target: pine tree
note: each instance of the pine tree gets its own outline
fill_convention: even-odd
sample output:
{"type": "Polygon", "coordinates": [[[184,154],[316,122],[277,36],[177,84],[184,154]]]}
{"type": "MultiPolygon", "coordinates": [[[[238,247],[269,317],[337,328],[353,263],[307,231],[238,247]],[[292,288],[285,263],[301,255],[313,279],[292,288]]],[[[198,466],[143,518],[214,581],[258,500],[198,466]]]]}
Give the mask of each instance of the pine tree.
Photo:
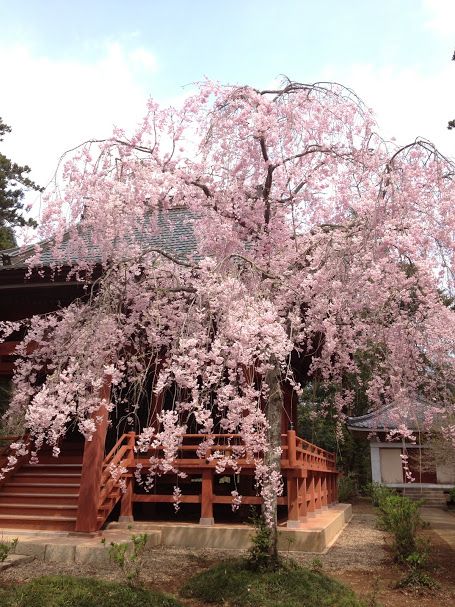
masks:
{"type": "MultiPolygon", "coordinates": [[[[14,232],[15,227],[31,226],[36,227],[36,222],[33,218],[25,219],[22,214],[24,193],[28,188],[37,191],[43,191],[40,187],[26,176],[31,170],[27,165],[21,166],[11,160],[0,152],[0,249],[3,249],[15,246],[16,242],[14,232]]],[[[11,127],[4,123],[0,117],[0,142],[2,142],[4,135],[11,132],[11,127]]]]}

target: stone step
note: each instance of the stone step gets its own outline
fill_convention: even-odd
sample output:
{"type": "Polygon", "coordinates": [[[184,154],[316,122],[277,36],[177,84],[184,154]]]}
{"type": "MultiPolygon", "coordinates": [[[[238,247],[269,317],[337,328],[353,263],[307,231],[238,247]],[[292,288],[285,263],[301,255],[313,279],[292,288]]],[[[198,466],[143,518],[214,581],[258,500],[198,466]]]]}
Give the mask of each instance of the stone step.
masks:
{"type": "Polygon", "coordinates": [[[25,482],[17,482],[12,483],[11,481],[4,485],[4,491],[11,493],[21,493],[23,492],[40,494],[41,493],[65,493],[77,495],[79,494],[80,487],[80,483],[47,483],[25,482]]]}
{"type": "Polygon", "coordinates": [[[51,516],[39,515],[41,516],[29,515],[0,514],[0,528],[17,529],[51,530],[66,531],[73,531],[75,527],[76,517],[67,516],[51,516]]]}
{"type": "Polygon", "coordinates": [[[2,492],[0,495],[0,505],[8,504],[25,503],[57,505],[66,504],[77,504],[78,498],[78,493],[55,493],[11,492],[2,492]]]}
{"type": "Polygon", "coordinates": [[[22,482],[48,484],[49,483],[71,483],[80,482],[81,474],[75,473],[65,473],[45,472],[39,471],[33,472],[30,471],[26,472],[19,472],[9,479],[8,484],[13,484],[22,482]]]}
{"type": "Polygon", "coordinates": [[[17,503],[0,503],[0,515],[8,515],[13,514],[18,516],[21,515],[30,516],[35,515],[39,517],[43,516],[55,518],[57,516],[76,516],[77,512],[77,503],[72,505],[66,504],[54,504],[30,503],[17,503]]]}

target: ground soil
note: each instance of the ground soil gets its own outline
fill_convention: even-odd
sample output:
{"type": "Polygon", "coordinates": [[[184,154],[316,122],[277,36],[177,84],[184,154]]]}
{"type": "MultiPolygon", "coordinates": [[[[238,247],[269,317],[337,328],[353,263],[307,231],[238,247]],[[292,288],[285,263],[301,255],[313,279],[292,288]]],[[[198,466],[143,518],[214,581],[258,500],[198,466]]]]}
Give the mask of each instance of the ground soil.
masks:
{"type": "MultiPolygon", "coordinates": [[[[431,541],[431,574],[440,587],[429,591],[398,590],[393,587],[404,575],[404,570],[393,563],[384,533],[376,529],[374,510],[365,500],[353,504],[354,516],[331,548],[324,555],[289,553],[285,556],[307,565],[321,565],[324,572],[353,588],[366,602],[368,607],[438,607],[455,604],[455,553],[441,537],[429,529],[423,533],[431,541]]],[[[178,594],[179,588],[194,574],[227,557],[238,556],[231,551],[215,550],[194,550],[158,547],[150,550],[144,560],[142,579],[146,585],[173,594],[178,594]]],[[[8,584],[22,582],[41,575],[63,573],[74,575],[85,575],[119,580],[121,576],[114,566],[87,566],[48,564],[34,561],[2,572],[1,583],[8,584]]],[[[201,607],[198,602],[182,601],[186,606],[201,607]]]]}

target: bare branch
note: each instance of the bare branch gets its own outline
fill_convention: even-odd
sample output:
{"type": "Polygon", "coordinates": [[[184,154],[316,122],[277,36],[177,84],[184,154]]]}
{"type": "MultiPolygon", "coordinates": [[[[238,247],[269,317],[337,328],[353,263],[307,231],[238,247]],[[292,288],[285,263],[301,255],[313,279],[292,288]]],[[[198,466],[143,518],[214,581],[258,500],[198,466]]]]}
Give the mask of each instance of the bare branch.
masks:
{"type": "Polygon", "coordinates": [[[162,256],[179,265],[189,268],[195,269],[199,269],[198,265],[187,262],[182,259],[175,256],[163,249],[154,247],[143,249],[139,257],[125,260],[122,260],[122,263],[126,263],[130,261],[134,261],[136,259],[141,259],[146,255],[150,253],[156,253],[162,256]]]}
{"type": "Polygon", "coordinates": [[[280,277],[271,274],[266,270],[262,268],[250,259],[240,254],[235,253],[230,255],[223,260],[220,265],[225,261],[229,259],[235,259],[233,258],[241,259],[253,267],[259,272],[264,276],[262,277],[268,278],[272,280],[280,280],[280,277]]]}
{"type": "Polygon", "coordinates": [[[269,160],[269,159],[264,138],[263,136],[259,138],[259,139],[262,155],[265,162],[268,162],[269,160]]]}
{"type": "Polygon", "coordinates": [[[197,181],[191,181],[190,184],[195,186],[199,188],[203,191],[207,198],[211,198],[214,196],[213,195],[210,190],[207,186],[197,181]]]}

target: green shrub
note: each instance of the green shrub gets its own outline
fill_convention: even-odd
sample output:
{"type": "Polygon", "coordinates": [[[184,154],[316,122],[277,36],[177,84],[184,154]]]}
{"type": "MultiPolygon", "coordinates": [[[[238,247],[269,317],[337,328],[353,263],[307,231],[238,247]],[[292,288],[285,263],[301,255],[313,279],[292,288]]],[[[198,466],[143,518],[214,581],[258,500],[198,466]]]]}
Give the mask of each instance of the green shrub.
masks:
{"type": "Polygon", "coordinates": [[[143,556],[148,540],[148,535],[145,533],[131,536],[132,546],[128,543],[119,543],[111,542],[109,549],[109,559],[119,567],[125,577],[126,582],[131,586],[138,586],[140,582],[140,575],[143,563],[143,556]]]}
{"type": "Polygon", "coordinates": [[[406,576],[396,583],[395,587],[400,589],[404,588],[421,589],[421,588],[434,589],[439,587],[439,584],[426,572],[418,569],[416,570],[410,570],[406,576]]]}
{"type": "Polygon", "coordinates": [[[25,584],[16,586],[13,590],[4,590],[0,595],[0,606],[5,607],[143,607],[181,607],[181,604],[172,598],[158,592],[131,587],[127,585],[93,579],[68,576],[48,576],[37,578],[25,584]]]}
{"type": "Polygon", "coordinates": [[[357,488],[357,484],[356,480],[353,476],[349,475],[344,476],[340,476],[338,480],[338,498],[340,502],[348,502],[352,500],[358,493],[357,488]]]}
{"type": "Polygon", "coordinates": [[[386,486],[376,482],[372,482],[365,486],[365,494],[369,496],[372,501],[372,505],[378,507],[384,499],[392,495],[397,495],[394,490],[386,486]]]}
{"type": "Polygon", "coordinates": [[[406,558],[405,563],[409,569],[407,575],[396,584],[396,588],[412,588],[416,589],[423,588],[433,589],[439,586],[437,582],[425,571],[428,559],[428,546],[426,546],[414,553],[412,553],[406,558]]]}
{"type": "Polygon", "coordinates": [[[8,556],[16,547],[18,541],[18,537],[10,541],[6,540],[6,541],[2,539],[0,542],[0,563],[4,562],[8,556]]]}
{"type": "Polygon", "coordinates": [[[203,604],[216,604],[228,607],[362,607],[363,603],[358,599],[352,591],[342,584],[321,573],[311,571],[291,563],[274,571],[252,571],[245,560],[230,560],[221,563],[193,577],[187,582],[182,591],[183,596],[196,599],[203,604]]]}
{"type": "Polygon", "coordinates": [[[413,501],[407,497],[398,495],[390,495],[381,499],[379,505],[378,526],[382,529],[389,532],[393,535],[394,541],[392,548],[394,553],[395,559],[400,562],[405,562],[408,557],[413,553],[419,552],[419,545],[417,537],[417,532],[425,526],[424,522],[420,515],[420,507],[423,501],[413,501]]]}
{"type": "Polygon", "coordinates": [[[323,561],[318,557],[314,557],[310,562],[308,566],[308,567],[312,572],[317,573],[322,573],[323,569],[323,561]]]}
{"type": "Polygon", "coordinates": [[[450,501],[455,503],[455,487],[453,487],[449,492],[449,499],[450,501]]]}

